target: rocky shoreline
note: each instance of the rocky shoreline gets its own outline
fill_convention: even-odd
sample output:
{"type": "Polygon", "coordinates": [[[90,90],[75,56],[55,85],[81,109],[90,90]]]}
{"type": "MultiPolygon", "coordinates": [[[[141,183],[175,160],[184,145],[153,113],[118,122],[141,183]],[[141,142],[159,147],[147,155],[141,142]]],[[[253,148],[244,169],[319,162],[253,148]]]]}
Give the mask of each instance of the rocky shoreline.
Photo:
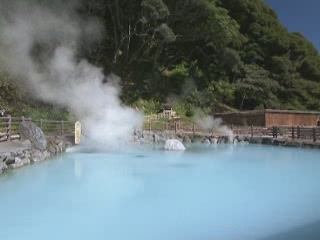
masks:
{"type": "MultiPolygon", "coordinates": [[[[165,144],[167,140],[174,139],[181,141],[183,144],[188,145],[192,143],[215,144],[258,144],[288,147],[311,148],[320,149],[320,142],[315,142],[303,140],[295,140],[283,138],[274,138],[266,136],[257,137],[243,136],[235,136],[231,138],[227,136],[212,136],[197,134],[176,134],[171,131],[158,132],[142,131],[135,131],[131,142],[133,145],[156,144],[165,144]]],[[[0,153],[0,174],[3,173],[9,169],[14,169],[46,160],[50,159],[59,154],[65,152],[67,148],[73,145],[72,140],[61,136],[57,136],[46,138],[42,136],[39,138],[24,136],[29,140],[30,148],[14,151],[0,153]]],[[[39,132],[37,128],[36,134],[44,134],[39,132]]],[[[36,128],[37,127],[33,125],[28,127],[36,128]]]]}
{"type": "MultiPolygon", "coordinates": [[[[138,130],[134,132],[134,133],[132,141],[133,144],[164,144],[167,140],[171,139],[175,139],[187,144],[192,143],[200,142],[207,143],[214,143],[212,144],[221,143],[233,143],[233,139],[227,136],[210,136],[202,134],[182,134],[180,133],[176,134],[172,131],[158,131],[160,132],[154,131],[144,131],[138,130]]],[[[248,139],[242,139],[244,140],[242,141],[246,140],[248,139]]]]}
{"type": "Polygon", "coordinates": [[[21,150],[0,153],[0,174],[10,169],[14,169],[22,167],[28,165],[44,161],[52,158],[61,153],[65,152],[68,147],[71,146],[71,142],[67,139],[63,137],[58,136],[56,137],[52,137],[48,138],[48,145],[46,149],[42,150],[29,148],[21,150]]]}
{"type": "Polygon", "coordinates": [[[21,137],[21,141],[19,141],[24,147],[12,151],[8,151],[0,152],[0,174],[3,173],[9,169],[14,169],[46,160],[52,158],[58,154],[65,152],[68,147],[72,145],[72,141],[64,137],[60,136],[45,137],[45,136],[41,129],[32,122],[22,122],[19,129],[21,137]]]}
{"type": "Polygon", "coordinates": [[[170,139],[176,139],[180,141],[185,144],[195,143],[214,144],[257,144],[278,146],[289,147],[312,148],[320,149],[320,142],[315,142],[308,140],[304,140],[285,138],[274,138],[267,136],[252,137],[250,136],[243,136],[237,135],[233,137],[227,136],[216,136],[200,134],[176,134],[171,131],[158,132],[154,131],[135,131],[133,138],[133,144],[165,144],[166,141],[170,139]]]}
{"type": "Polygon", "coordinates": [[[320,149],[320,141],[314,142],[311,140],[305,140],[285,138],[281,138],[263,137],[251,137],[249,143],[252,144],[259,144],[277,146],[287,147],[304,148],[309,148],[320,149]]]}

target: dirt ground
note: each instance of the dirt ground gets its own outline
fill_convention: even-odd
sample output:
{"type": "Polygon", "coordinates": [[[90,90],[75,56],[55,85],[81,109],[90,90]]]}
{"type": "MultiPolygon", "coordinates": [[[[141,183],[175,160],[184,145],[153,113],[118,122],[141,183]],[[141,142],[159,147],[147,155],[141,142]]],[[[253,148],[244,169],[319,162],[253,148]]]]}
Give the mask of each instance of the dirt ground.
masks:
{"type": "Polygon", "coordinates": [[[16,140],[18,141],[6,142],[0,142],[0,153],[7,152],[15,152],[21,150],[28,149],[32,146],[30,146],[30,142],[26,141],[27,142],[23,142],[16,140]]]}

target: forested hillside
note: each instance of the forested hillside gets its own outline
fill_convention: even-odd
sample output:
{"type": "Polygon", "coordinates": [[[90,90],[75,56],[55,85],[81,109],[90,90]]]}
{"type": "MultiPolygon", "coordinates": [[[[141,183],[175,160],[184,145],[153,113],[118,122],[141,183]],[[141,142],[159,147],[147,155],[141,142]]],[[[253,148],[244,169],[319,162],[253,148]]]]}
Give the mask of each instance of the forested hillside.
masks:
{"type": "MultiPolygon", "coordinates": [[[[92,47],[85,44],[79,50],[79,57],[86,57],[90,62],[104,68],[105,74],[112,73],[121,76],[123,89],[122,98],[126,104],[151,106],[156,110],[159,103],[168,102],[175,103],[187,113],[192,114],[193,109],[200,108],[209,111],[220,111],[228,109],[251,109],[272,108],[308,110],[320,110],[320,60],[319,53],[312,44],[299,33],[290,33],[279,21],[275,12],[261,0],[99,0],[86,0],[79,10],[79,15],[96,17],[103,25],[105,30],[100,41],[92,47]]],[[[7,103],[9,98],[21,100],[19,96],[12,96],[10,81],[0,80],[0,104],[7,103]]]]}

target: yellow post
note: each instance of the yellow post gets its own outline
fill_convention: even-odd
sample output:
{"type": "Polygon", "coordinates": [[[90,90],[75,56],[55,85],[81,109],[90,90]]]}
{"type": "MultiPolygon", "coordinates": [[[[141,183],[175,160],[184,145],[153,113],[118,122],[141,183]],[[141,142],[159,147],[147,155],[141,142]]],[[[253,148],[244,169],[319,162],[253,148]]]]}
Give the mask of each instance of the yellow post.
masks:
{"type": "Polygon", "coordinates": [[[81,138],[81,124],[78,120],[75,124],[75,144],[78,145],[80,144],[81,138]]]}

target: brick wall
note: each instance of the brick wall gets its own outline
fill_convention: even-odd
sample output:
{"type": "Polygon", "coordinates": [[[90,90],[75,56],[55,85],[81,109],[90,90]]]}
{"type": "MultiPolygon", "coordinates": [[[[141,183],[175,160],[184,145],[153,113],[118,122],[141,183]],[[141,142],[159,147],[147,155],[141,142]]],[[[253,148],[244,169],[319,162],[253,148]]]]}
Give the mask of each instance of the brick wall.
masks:
{"type": "Polygon", "coordinates": [[[244,112],[232,113],[214,114],[215,119],[216,118],[221,118],[223,122],[223,124],[230,125],[232,124],[236,126],[248,126],[252,125],[257,126],[265,126],[265,113],[262,111],[253,111],[251,112],[244,112]]]}
{"type": "Polygon", "coordinates": [[[265,110],[263,111],[253,111],[230,113],[217,113],[212,115],[216,118],[221,118],[224,124],[228,125],[243,126],[247,125],[271,127],[274,126],[316,126],[320,124],[320,113],[318,112],[291,111],[279,110],[265,110]]]}
{"type": "Polygon", "coordinates": [[[266,125],[267,127],[274,126],[317,126],[319,119],[320,121],[319,117],[320,115],[316,113],[306,113],[300,112],[302,113],[278,112],[267,112],[266,115],[266,125]]]}

